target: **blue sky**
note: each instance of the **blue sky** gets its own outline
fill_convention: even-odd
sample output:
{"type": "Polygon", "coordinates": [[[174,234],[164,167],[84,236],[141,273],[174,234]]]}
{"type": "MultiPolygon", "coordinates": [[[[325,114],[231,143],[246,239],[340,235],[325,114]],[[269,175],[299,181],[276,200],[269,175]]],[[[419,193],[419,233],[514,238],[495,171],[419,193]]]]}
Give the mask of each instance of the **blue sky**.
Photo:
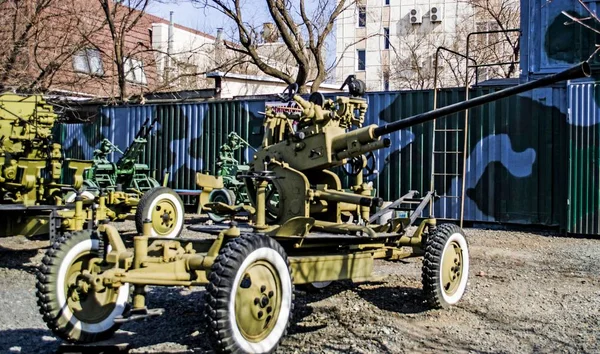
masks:
{"type": "Polygon", "coordinates": [[[228,20],[224,15],[216,11],[207,9],[202,9],[188,2],[181,1],[177,4],[167,3],[151,3],[147,9],[147,12],[166,19],[169,19],[169,12],[174,11],[174,21],[178,24],[198,30],[215,36],[217,28],[222,27],[224,23],[230,24],[228,20]]]}
{"type": "MultiPolygon", "coordinates": [[[[220,26],[224,31],[224,37],[225,39],[237,42],[237,33],[234,22],[218,11],[213,9],[204,9],[187,1],[180,0],[175,3],[170,3],[166,0],[165,3],[151,2],[147,9],[148,13],[167,19],[169,18],[169,12],[173,11],[174,21],[175,23],[201,31],[214,36],[220,26]]],[[[263,4],[256,7],[256,0],[248,0],[242,6],[242,12],[244,20],[258,26],[264,22],[272,21],[263,4]]],[[[326,54],[326,60],[328,66],[335,61],[335,25],[332,33],[327,41],[329,49],[326,54]]],[[[308,12],[316,8],[316,1],[306,1],[308,12]]]]}

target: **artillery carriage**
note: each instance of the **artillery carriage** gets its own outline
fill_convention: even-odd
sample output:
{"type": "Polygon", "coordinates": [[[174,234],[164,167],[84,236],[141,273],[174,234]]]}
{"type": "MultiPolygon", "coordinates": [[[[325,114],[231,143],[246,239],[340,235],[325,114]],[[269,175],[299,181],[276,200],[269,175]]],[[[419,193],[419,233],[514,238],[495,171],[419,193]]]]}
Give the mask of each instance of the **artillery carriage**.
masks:
{"type": "Polygon", "coordinates": [[[246,209],[253,212],[253,208],[247,208],[250,202],[244,182],[240,181],[237,176],[245,173],[249,170],[249,165],[241,164],[234,156],[234,152],[245,146],[256,151],[252,146],[235,132],[230,132],[228,136],[227,142],[220,147],[216,173],[214,176],[205,174],[198,172],[196,178],[197,185],[202,191],[199,198],[199,209],[207,212],[210,219],[216,222],[221,222],[227,219],[230,214],[246,209]],[[225,214],[214,209],[221,209],[225,207],[225,214]]]}
{"type": "Polygon", "coordinates": [[[49,234],[52,241],[65,232],[86,229],[92,229],[98,220],[121,221],[133,216],[132,211],[141,210],[138,206],[146,206],[146,213],[140,212],[138,219],[144,219],[158,212],[147,210],[159,206],[171,211],[168,220],[156,221],[161,225],[154,227],[153,232],[163,236],[174,236],[179,234],[183,225],[183,208],[177,196],[168,189],[156,189],[147,193],[132,193],[89,186],[84,179],[84,174],[92,168],[92,161],[65,158],[61,145],[53,140],[52,133],[58,118],[51,105],[45,102],[41,96],[34,95],[25,97],[9,93],[0,95],[0,212],[0,236],[24,235],[29,236],[49,234]]]}
{"type": "Polygon", "coordinates": [[[238,227],[234,222],[210,239],[170,239],[151,237],[149,219],[143,234],[133,238],[133,248],[127,248],[115,228],[107,224],[100,225],[97,231],[74,232],[59,239],[47,254],[37,275],[37,296],[43,318],[54,333],[66,340],[76,342],[91,342],[109,337],[123,322],[160,314],[159,309],[146,309],[146,286],[206,286],[205,315],[210,340],[217,351],[229,353],[269,353],[275,351],[286,332],[292,317],[295,285],[342,280],[364,281],[369,279],[375,259],[396,260],[413,256],[423,256],[422,280],[424,297],[432,307],[443,308],[456,304],[464,295],[469,273],[469,249],[463,230],[453,224],[438,225],[434,216],[422,217],[422,212],[435,197],[433,190],[420,196],[412,190],[389,206],[371,215],[371,208],[381,205],[382,200],[371,193],[370,187],[362,178],[365,153],[389,146],[389,139],[379,139],[386,134],[504,97],[560,81],[589,75],[589,66],[585,63],[578,67],[532,82],[381,126],[362,126],[367,106],[361,81],[349,80],[350,96],[327,100],[317,97],[307,101],[298,95],[293,85],[280,97],[284,100],[294,100],[304,109],[298,116],[266,111],[264,142],[254,155],[248,171],[241,175],[256,210],[252,229],[238,227]],[[352,159],[358,162],[358,172],[352,187],[343,189],[339,177],[329,169],[347,163],[352,159]],[[377,223],[380,215],[412,205],[408,217],[393,217],[385,223],[377,223]],[[278,192],[278,202],[271,211],[267,210],[269,186],[278,192]],[[341,213],[350,213],[355,217],[351,223],[342,223],[341,213]],[[418,222],[418,228],[409,236],[407,228],[418,222]]]}

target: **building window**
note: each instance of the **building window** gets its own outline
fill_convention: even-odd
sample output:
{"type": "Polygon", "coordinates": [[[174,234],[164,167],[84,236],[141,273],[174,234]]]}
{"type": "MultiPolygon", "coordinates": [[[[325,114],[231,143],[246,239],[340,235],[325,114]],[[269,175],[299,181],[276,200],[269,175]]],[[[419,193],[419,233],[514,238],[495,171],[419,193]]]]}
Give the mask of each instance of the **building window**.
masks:
{"type": "Polygon", "coordinates": [[[362,71],[364,71],[366,67],[366,54],[365,50],[364,50],[360,49],[362,50],[357,50],[357,56],[358,60],[357,65],[357,70],[362,71]]]}
{"type": "Polygon", "coordinates": [[[146,85],[147,83],[147,79],[144,70],[143,66],[143,62],[139,60],[130,58],[126,58],[124,62],[124,69],[126,77],[126,80],[134,83],[146,85]]]}
{"type": "Polygon", "coordinates": [[[366,25],[366,6],[364,5],[359,5],[358,8],[358,27],[365,27],[366,25]]]}
{"type": "Polygon", "coordinates": [[[384,4],[386,5],[390,5],[390,0],[384,0],[384,4]]]}
{"type": "Polygon", "coordinates": [[[389,30],[389,28],[384,28],[384,49],[389,49],[390,47],[389,30]]]}
{"type": "Polygon", "coordinates": [[[73,56],[73,67],[76,72],[86,73],[87,74],[97,76],[102,76],[104,73],[103,66],[100,53],[97,49],[90,49],[92,48],[79,51],[73,56]]]}

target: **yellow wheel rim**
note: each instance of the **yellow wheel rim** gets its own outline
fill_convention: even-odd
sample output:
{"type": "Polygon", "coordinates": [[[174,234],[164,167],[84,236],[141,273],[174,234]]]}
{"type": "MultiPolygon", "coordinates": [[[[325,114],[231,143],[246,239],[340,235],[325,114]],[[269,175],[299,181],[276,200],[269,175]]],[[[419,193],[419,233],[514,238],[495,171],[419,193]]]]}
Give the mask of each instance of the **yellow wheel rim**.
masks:
{"type": "Polygon", "coordinates": [[[267,338],[274,328],[278,318],[281,306],[281,282],[275,268],[269,263],[265,261],[257,261],[249,266],[245,271],[236,287],[235,300],[235,313],[237,325],[243,337],[250,342],[258,342],[267,338]]]}
{"type": "Polygon", "coordinates": [[[444,292],[449,295],[453,295],[459,287],[463,273],[463,253],[459,243],[452,241],[447,247],[444,253],[441,266],[442,280],[442,287],[444,292]]]}
{"type": "Polygon", "coordinates": [[[76,318],[81,321],[87,323],[100,323],[110,315],[115,308],[118,295],[118,289],[114,289],[106,288],[98,292],[94,291],[88,280],[81,275],[87,270],[98,271],[92,261],[96,258],[90,251],[79,255],[70,266],[67,272],[64,284],[67,304],[76,318]]]}
{"type": "Polygon", "coordinates": [[[169,235],[174,229],[176,225],[177,221],[177,209],[175,205],[171,200],[165,199],[160,199],[153,208],[151,212],[151,216],[152,224],[153,228],[158,235],[163,236],[169,235]]]}

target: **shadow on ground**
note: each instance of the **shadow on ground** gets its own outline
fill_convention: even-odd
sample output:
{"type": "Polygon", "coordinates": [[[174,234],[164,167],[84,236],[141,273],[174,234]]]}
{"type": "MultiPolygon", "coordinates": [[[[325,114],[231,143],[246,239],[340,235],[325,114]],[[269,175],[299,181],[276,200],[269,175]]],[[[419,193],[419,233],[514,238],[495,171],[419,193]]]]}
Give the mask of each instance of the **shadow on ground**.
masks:
{"type": "Polygon", "coordinates": [[[30,274],[34,274],[37,268],[33,263],[32,259],[40,253],[38,248],[19,249],[7,248],[0,245],[0,268],[5,268],[9,269],[22,270],[30,274]]]}

